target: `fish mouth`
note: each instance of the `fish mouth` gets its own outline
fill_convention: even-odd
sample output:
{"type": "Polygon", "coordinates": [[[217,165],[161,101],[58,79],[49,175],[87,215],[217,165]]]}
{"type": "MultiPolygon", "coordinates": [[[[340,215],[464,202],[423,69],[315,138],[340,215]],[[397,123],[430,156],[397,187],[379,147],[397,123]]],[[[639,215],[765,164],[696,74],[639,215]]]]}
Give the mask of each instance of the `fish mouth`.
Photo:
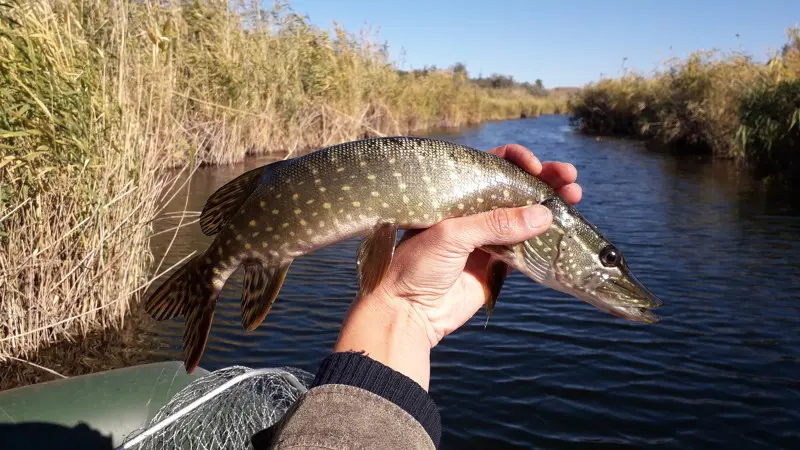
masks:
{"type": "Polygon", "coordinates": [[[627,307],[611,306],[608,312],[613,315],[631,321],[652,324],[656,324],[660,322],[661,318],[647,308],[641,307],[627,307]]]}
{"type": "Polygon", "coordinates": [[[650,310],[662,306],[663,302],[640,282],[636,278],[629,270],[624,270],[622,277],[605,279],[595,288],[596,295],[591,295],[584,293],[580,296],[583,300],[604,311],[618,317],[631,321],[652,324],[660,323],[661,318],[650,310]]]}

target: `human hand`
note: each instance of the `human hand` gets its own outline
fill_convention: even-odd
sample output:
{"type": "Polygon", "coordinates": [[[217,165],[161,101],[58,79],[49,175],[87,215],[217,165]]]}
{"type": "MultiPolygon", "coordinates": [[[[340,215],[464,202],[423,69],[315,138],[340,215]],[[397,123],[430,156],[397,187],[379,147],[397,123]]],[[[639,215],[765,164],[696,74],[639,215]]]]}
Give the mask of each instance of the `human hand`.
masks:
{"type": "MultiPolygon", "coordinates": [[[[369,295],[355,301],[341,331],[336,351],[365,350],[374,358],[405,374],[427,388],[429,373],[429,351],[443,339],[470,319],[487,300],[489,254],[477,249],[485,245],[512,245],[531,238],[547,230],[552,220],[550,211],[542,205],[518,208],[499,208],[489,212],[445,220],[427,229],[406,231],[395,251],[391,264],[380,285],[369,295]]],[[[514,163],[551,185],[567,201],[573,204],[580,202],[582,194],[580,186],[575,183],[577,172],[572,164],[557,162],[542,163],[523,146],[511,144],[495,148],[489,151],[514,163]]]]}

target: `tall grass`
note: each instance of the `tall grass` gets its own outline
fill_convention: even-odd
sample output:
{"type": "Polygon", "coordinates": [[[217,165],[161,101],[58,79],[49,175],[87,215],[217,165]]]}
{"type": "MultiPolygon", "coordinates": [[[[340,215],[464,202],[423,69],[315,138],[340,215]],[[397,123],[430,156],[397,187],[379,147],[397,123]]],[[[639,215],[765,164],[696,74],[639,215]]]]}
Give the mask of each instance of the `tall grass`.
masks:
{"type": "Polygon", "coordinates": [[[168,93],[173,109],[186,110],[189,116],[187,126],[202,143],[201,154],[191,156],[191,150],[177,156],[176,164],[197,155],[202,162],[224,163],[241,159],[246,152],[257,153],[288,147],[306,149],[370,135],[411,133],[434,127],[454,127],[492,120],[533,116],[553,110],[552,100],[510,90],[484,89],[472,83],[462,74],[448,70],[439,70],[422,75],[400,73],[389,64],[386,47],[372,42],[370,34],[354,35],[339,27],[325,31],[309,25],[304,18],[280,4],[267,11],[260,9],[257,2],[239,3],[235,9],[228,8],[226,0],[186,1],[181,6],[147,10],[140,22],[149,24],[148,35],[156,48],[153,56],[169,65],[169,75],[175,79],[175,90],[168,93]]]}
{"type": "MultiPolygon", "coordinates": [[[[758,160],[769,157],[769,150],[764,144],[780,138],[768,137],[764,133],[784,133],[794,129],[792,105],[798,105],[797,91],[791,87],[800,77],[800,29],[794,28],[787,31],[788,41],[782,52],[765,64],[756,63],[750,56],[738,53],[696,52],[684,60],[669,60],[666,68],[649,77],[633,73],[587,85],[570,103],[573,121],[581,131],[592,134],[630,135],[696,153],[709,153],[721,158],[732,158],[765,168],[758,160]],[[781,117],[773,117],[773,106],[778,113],[781,117]],[[776,120],[781,126],[772,127],[776,120]]],[[[770,164],[776,171],[778,165],[770,164]]]]}
{"type": "Polygon", "coordinates": [[[26,357],[43,346],[102,328],[121,328],[129,309],[129,302],[147,281],[149,221],[154,217],[164,182],[164,151],[176,148],[175,142],[184,134],[159,96],[171,88],[169,78],[158,77],[162,64],[126,50],[140,39],[126,21],[107,19],[126,16],[124,3],[114,7],[103,1],[82,3],[43,1],[0,5],[0,149],[0,233],[0,356],[26,357]]]}
{"type": "Polygon", "coordinates": [[[338,27],[329,32],[314,28],[283,4],[264,10],[255,2],[231,2],[220,0],[147,1],[59,0],[0,0],[0,345],[0,357],[26,358],[47,346],[102,329],[121,328],[155,268],[148,244],[152,225],[174,176],[166,169],[235,162],[249,154],[285,150],[300,151],[365,136],[412,133],[431,127],[452,127],[480,122],[563,111],[565,102],[512,89],[484,89],[457,72],[441,70],[422,75],[400,73],[389,64],[385,47],[371,42],[369,35],[355,36],[338,27]]]}
{"type": "Polygon", "coordinates": [[[741,126],[738,133],[742,155],[746,159],[757,176],[761,177],[780,173],[797,182],[800,175],[800,78],[792,80],[786,80],[771,84],[760,85],[744,98],[740,107],[741,126]]]}

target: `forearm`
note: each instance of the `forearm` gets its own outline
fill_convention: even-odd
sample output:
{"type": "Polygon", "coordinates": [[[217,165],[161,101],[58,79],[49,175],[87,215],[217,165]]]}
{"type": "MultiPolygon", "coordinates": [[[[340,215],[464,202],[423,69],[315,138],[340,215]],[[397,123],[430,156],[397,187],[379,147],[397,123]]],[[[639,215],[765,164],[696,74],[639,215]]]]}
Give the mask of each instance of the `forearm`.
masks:
{"type": "Polygon", "coordinates": [[[441,418],[435,402],[420,384],[390,367],[361,353],[345,352],[335,352],[324,359],[308,392],[303,395],[278,423],[254,436],[252,441],[255,449],[284,449],[351,448],[355,442],[360,447],[409,449],[438,448],[441,436],[441,418]]]}
{"type": "MultiPolygon", "coordinates": [[[[400,405],[408,406],[408,402],[394,402],[363,388],[341,383],[331,383],[312,387],[308,392],[301,396],[279,421],[271,427],[256,434],[252,439],[253,448],[257,450],[310,450],[348,448],[388,448],[402,450],[437,449],[440,440],[441,426],[438,411],[431,400],[416,403],[411,413],[400,405]]],[[[339,353],[328,359],[353,358],[355,363],[380,364],[360,355],[339,353]]],[[[418,390],[419,400],[428,394],[414,383],[407,379],[418,390]]],[[[383,371],[377,370],[370,378],[378,379],[383,371]]],[[[335,363],[321,370],[328,373],[335,363]]],[[[383,366],[387,372],[392,370],[383,366]]],[[[389,382],[381,386],[390,386],[389,382]]]]}
{"type": "Polygon", "coordinates": [[[334,352],[363,352],[369,357],[410,378],[427,391],[429,387],[430,373],[430,352],[431,346],[429,334],[424,322],[415,310],[405,300],[389,301],[376,297],[359,299],[352,306],[346,317],[334,348],[334,352]]]}

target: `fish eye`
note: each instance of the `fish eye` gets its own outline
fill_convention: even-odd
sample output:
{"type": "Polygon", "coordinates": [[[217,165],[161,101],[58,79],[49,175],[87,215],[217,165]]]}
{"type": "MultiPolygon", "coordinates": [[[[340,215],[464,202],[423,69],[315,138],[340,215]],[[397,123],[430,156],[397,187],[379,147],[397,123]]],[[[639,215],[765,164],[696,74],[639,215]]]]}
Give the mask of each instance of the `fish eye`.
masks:
{"type": "Polygon", "coordinates": [[[609,244],[600,251],[598,255],[602,264],[607,267],[611,267],[616,266],[619,261],[621,257],[619,252],[613,245],[609,244]]]}

